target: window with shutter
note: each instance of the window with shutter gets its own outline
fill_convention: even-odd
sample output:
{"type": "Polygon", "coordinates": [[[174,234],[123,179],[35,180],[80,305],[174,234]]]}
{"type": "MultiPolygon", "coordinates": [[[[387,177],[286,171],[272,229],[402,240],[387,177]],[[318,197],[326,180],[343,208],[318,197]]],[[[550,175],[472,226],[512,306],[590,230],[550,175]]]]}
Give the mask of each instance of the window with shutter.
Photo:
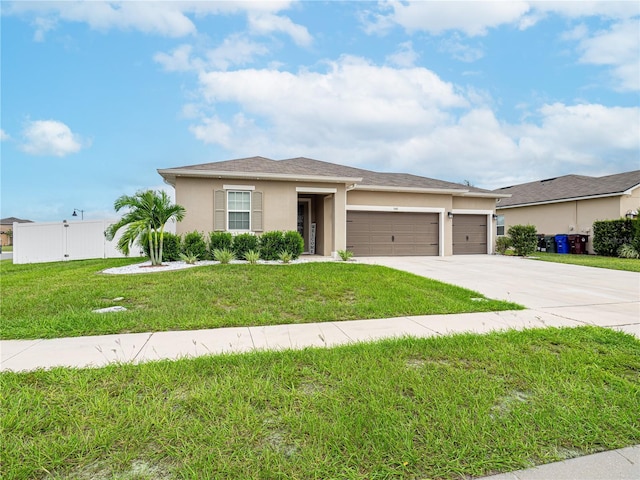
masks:
{"type": "Polygon", "coordinates": [[[214,193],[214,231],[226,231],[226,207],[225,203],[226,197],[226,192],[223,190],[216,190],[214,193]]]}
{"type": "Polygon", "coordinates": [[[252,227],[253,231],[259,232],[263,231],[263,193],[255,190],[252,194],[252,227]]]}

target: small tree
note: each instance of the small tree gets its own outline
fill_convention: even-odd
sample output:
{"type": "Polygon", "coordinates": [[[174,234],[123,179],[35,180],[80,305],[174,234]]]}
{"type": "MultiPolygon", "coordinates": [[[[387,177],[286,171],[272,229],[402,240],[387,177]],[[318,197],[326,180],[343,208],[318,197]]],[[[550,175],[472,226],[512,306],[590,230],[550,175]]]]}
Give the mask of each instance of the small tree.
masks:
{"type": "Polygon", "coordinates": [[[514,225],[508,229],[507,234],[511,240],[511,243],[516,255],[523,256],[528,256],[535,252],[538,242],[536,228],[532,225],[514,225]]]}
{"type": "Polygon", "coordinates": [[[166,192],[160,191],[147,190],[138,192],[132,196],[123,195],[114,202],[114,209],[118,212],[123,209],[128,209],[119,222],[108,227],[105,234],[108,240],[113,240],[116,234],[123,226],[127,228],[117,243],[118,249],[128,256],[132,244],[144,233],[148,234],[149,255],[152,265],[160,265],[162,261],[163,249],[163,234],[166,223],[170,220],[180,221],[184,218],[186,211],[184,207],[176,204],[172,204],[166,192]]]}

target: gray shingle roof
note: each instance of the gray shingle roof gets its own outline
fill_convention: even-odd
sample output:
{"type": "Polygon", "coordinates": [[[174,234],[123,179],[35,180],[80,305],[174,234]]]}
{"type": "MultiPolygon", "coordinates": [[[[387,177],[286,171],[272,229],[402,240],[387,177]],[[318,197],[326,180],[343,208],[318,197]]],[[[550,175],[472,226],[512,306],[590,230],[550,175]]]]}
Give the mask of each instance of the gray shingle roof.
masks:
{"type": "Polygon", "coordinates": [[[0,220],[0,224],[3,225],[11,225],[14,223],[34,223],[30,220],[27,220],[14,217],[8,217],[0,220]]]}
{"type": "Polygon", "coordinates": [[[449,189],[479,193],[495,193],[488,190],[440,180],[408,174],[376,172],[302,157],[280,160],[273,160],[259,156],[247,158],[194,165],[160,170],[161,175],[171,175],[171,171],[218,172],[247,172],[269,174],[315,176],[319,177],[362,178],[358,183],[359,186],[398,188],[449,189]]]}
{"type": "Polygon", "coordinates": [[[544,203],[553,203],[565,200],[587,197],[610,196],[622,193],[640,184],[640,170],[599,177],[595,177],[576,175],[569,175],[511,186],[493,190],[497,193],[507,193],[513,196],[503,199],[498,203],[498,208],[513,206],[544,203]]]}

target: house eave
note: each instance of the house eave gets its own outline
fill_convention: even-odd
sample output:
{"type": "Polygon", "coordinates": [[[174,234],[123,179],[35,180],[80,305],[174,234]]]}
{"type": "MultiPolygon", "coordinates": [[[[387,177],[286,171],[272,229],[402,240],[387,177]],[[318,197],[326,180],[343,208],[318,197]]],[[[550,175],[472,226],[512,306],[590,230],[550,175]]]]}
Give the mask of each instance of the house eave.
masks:
{"type": "Polygon", "coordinates": [[[481,198],[497,198],[495,199],[504,198],[509,198],[513,195],[509,194],[500,194],[484,192],[468,192],[463,194],[459,196],[481,198]]]}
{"type": "Polygon", "coordinates": [[[216,171],[204,170],[201,171],[188,169],[157,169],[158,173],[164,178],[166,182],[175,187],[176,178],[180,177],[199,178],[231,179],[262,180],[301,182],[327,183],[351,185],[362,181],[362,178],[352,177],[340,177],[309,175],[287,174],[259,172],[216,171]]]}
{"type": "Polygon", "coordinates": [[[499,204],[495,207],[498,210],[510,208],[516,208],[561,203],[584,200],[615,197],[626,195],[630,195],[634,187],[624,192],[619,192],[606,194],[602,194],[587,196],[575,197],[560,199],[551,200],[509,205],[501,206],[499,204]]]}
{"type": "Polygon", "coordinates": [[[394,192],[417,193],[445,194],[460,195],[468,192],[468,190],[458,189],[429,188],[413,187],[389,186],[366,185],[357,185],[352,189],[355,190],[381,192],[394,192]]]}

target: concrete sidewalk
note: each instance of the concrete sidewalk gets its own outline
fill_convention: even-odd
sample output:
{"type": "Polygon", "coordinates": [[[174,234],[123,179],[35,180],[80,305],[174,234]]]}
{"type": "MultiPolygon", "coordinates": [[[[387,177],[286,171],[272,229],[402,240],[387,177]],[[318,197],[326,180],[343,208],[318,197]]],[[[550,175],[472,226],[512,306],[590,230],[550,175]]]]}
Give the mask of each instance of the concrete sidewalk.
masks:
{"type": "Polygon", "coordinates": [[[638,480],[640,476],[640,445],[575,458],[543,465],[528,469],[485,477],[484,480],[638,480]]]}
{"type": "Polygon", "coordinates": [[[422,316],[335,322],[280,325],[257,327],[238,327],[188,331],[124,334],[31,340],[0,340],[1,360],[1,370],[21,371],[62,366],[83,368],[103,366],[115,362],[127,362],[136,363],[164,359],[176,359],[212,354],[245,352],[272,349],[298,349],[308,347],[328,347],[350,343],[400,336],[428,337],[461,332],[485,333],[496,330],[574,326],[585,324],[550,314],[541,314],[532,310],[422,316]]]}

